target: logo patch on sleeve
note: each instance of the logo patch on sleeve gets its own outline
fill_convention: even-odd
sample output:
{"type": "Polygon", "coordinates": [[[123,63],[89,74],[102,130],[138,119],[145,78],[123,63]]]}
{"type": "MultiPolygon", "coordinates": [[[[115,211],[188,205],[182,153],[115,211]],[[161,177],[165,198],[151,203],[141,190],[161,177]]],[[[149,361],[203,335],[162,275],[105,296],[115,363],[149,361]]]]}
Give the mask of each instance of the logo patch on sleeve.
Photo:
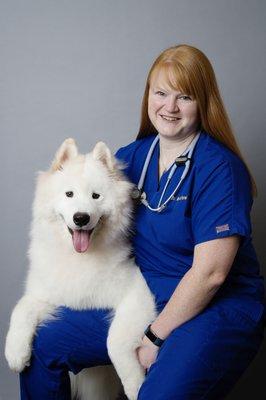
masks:
{"type": "Polygon", "coordinates": [[[230,230],[229,225],[230,224],[224,224],[226,225],[216,226],[216,232],[218,235],[218,233],[230,230]]]}

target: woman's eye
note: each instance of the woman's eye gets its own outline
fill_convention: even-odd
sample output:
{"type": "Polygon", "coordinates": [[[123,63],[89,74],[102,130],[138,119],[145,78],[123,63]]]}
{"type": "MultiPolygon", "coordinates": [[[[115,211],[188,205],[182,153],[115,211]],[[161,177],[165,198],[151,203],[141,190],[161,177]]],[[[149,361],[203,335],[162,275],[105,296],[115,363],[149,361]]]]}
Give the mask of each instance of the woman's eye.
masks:
{"type": "Polygon", "coordinates": [[[98,199],[100,196],[100,194],[93,192],[92,195],[93,200],[94,199],[98,199]]]}
{"type": "Polygon", "coordinates": [[[184,95],[183,95],[179,97],[179,99],[187,101],[192,100],[190,96],[184,95]]]}
{"type": "Polygon", "coordinates": [[[69,197],[73,197],[74,194],[73,191],[68,191],[64,193],[67,195],[65,196],[69,197]]]}
{"type": "Polygon", "coordinates": [[[164,96],[165,94],[165,93],[161,91],[157,91],[156,94],[160,96],[164,96]]]}

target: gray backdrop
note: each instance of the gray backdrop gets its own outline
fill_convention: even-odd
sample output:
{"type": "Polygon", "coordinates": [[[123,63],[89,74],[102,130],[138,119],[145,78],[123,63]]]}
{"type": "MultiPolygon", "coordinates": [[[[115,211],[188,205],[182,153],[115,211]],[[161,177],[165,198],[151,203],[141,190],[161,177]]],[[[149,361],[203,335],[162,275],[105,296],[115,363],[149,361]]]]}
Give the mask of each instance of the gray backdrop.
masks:
{"type": "MultiPolygon", "coordinates": [[[[113,150],[133,140],[138,129],[141,99],[147,72],[154,58],[165,48],[178,43],[187,43],[197,46],[207,54],[215,68],[223,97],[233,123],[238,141],[258,183],[259,195],[253,207],[254,239],[262,267],[265,262],[265,211],[265,183],[263,176],[265,165],[265,36],[266,2],[262,0],[158,0],[154,1],[106,0],[68,0],[36,0],[28,1],[0,0],[0,113],[1,155],[0,159],[1,189],[1,316],[1,369],[0,400],[14,400],[19,398],[17,376],[9,372],[3,356],[3,345],[10,313],[16,301],[21,296],[27,261],[26,256],[35,171],[48,167],[56,149],[66,137],[75,137],[83,153],[89,150],[98,139],[105,140],[113,150]]],[[[266,345],[230,396],[230,400],[255,398],[261,400],[266,398],[265,379],[266,345]]]]}

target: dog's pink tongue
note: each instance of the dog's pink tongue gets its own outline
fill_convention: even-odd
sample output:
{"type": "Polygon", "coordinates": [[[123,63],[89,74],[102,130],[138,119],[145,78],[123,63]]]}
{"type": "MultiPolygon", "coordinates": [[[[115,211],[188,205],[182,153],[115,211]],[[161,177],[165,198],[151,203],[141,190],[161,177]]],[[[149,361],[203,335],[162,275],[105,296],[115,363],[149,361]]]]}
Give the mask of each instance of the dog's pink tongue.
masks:
{"type": "Polygon", "coordinates": [[[77,252],[85,252],[88,248],[89,247],[90,235],[88,231],[82,230],[74,230],[73,233],[72,238],[74,247],[77,252]]]}

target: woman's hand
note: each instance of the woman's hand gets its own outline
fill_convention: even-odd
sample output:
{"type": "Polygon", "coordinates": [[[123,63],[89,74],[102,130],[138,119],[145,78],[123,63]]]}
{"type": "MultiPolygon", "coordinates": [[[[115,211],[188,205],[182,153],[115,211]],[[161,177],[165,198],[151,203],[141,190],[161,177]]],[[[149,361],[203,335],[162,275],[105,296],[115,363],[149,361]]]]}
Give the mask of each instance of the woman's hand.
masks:
{"type": "Polygon", "coordinates": [[[142,340],[142,342],[141,346],[136,349],[137,355],[138,358],[140,363],[145,370],[148,370],[155,361],[156,361],[159,349],[159,347],[155,345],[145,336],[144,336],[142,340]]]}

